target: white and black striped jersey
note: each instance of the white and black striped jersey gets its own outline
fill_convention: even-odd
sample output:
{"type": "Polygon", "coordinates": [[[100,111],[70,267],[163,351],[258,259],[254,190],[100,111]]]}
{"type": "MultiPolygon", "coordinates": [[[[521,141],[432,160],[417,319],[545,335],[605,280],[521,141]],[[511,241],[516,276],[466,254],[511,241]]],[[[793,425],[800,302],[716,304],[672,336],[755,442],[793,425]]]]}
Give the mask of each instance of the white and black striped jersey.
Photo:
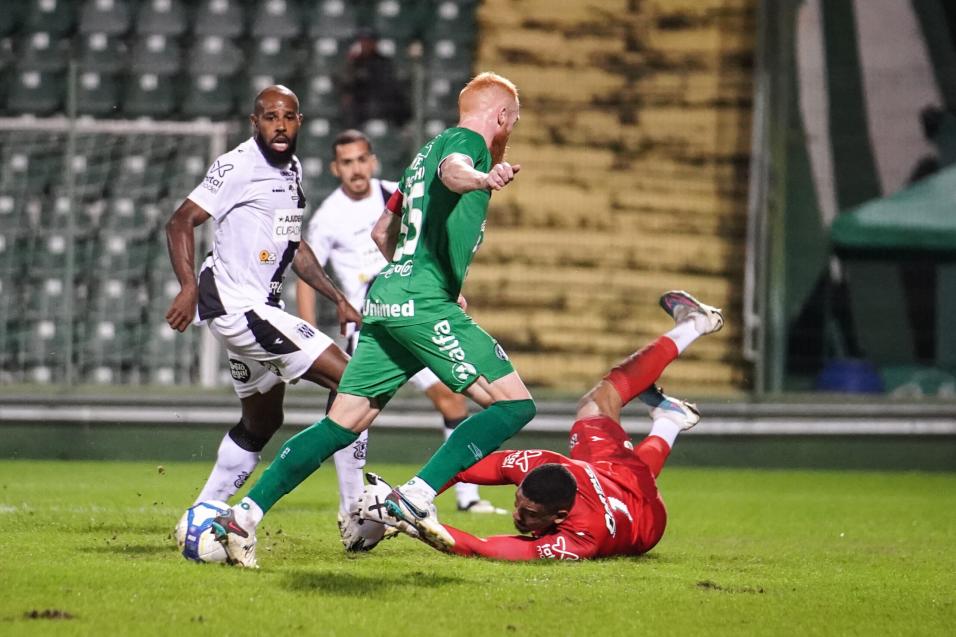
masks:
{"type": "Polygon", "coordinates": [[[348,197],[340,187],[327,197],[313,215],[307,226],[306,237],[318,260],[323,266],[330,262],[342,289],[352,306],[360,309],[364,304],[368,284],[387,262],[371,237],[371,231],[382,213],[388,198],[397,188],[398,183],[371,179],[369,196],[357,201],[348,197]]]}
{"type": "Polygon", "coordinates": [[[292,262],[299,245],[305,200],[301,187],[301,167],[296,157],[284,168],[274,167],[265,158],[253,137],[215,160],[201,184],[187,197],[215,219],[215,235],[213,249],[204,261],[199,280],[198,316],[203,320],[247,310],[255,305],[263,303],[279,307],[285,271],[292,262]]]}

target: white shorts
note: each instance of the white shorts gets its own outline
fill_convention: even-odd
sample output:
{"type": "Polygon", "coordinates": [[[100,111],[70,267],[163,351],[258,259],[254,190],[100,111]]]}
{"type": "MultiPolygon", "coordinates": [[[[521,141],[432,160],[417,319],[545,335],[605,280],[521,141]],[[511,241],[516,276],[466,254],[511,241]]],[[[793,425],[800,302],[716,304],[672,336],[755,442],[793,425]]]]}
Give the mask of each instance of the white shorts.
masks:
{"type": "Polygon", "coordinates": [[[267,392],[282,382],[293,382],[303,375],[313,363],[334,341],[301,319],[273,306],[261,304],[245,312],[225,315],[206,321],[209,328],[226,349],[235,391],[240,398],[267,392]]]}
{"type": "MultiPolygon", "coordinates": [[[[408,381],[420,391],[424,392],[440,381],[439,379],[429,368],[425,367],[408,380],[408,381]]],[[[351,329],[348,338],[347,353],[351,356],[357,344],[359,335],[359,331],[351,329]]]]}

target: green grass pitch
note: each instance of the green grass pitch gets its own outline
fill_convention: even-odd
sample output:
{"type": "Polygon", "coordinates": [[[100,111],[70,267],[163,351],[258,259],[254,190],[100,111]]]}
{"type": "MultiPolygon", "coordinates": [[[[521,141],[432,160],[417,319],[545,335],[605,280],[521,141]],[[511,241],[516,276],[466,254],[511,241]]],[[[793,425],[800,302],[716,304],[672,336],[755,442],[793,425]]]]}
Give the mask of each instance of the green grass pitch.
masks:
{"type": "MultiPolygon", "coordinates": [[[[805,635],[950,635],[956,623],[956,474],[770,471],[670,468],[659,480],[670,512],[667,532],[658,547],[645,557],[576,563],[506,563],[449,557],[403,537],[382,544],[370,554],[344,555],[335,526],[336,497],[333,472],[327,467],[274,508],[261,528],[258,572],[186,562],[176,551],[170,531],[209,468],[205,463],[88,462],[2,461],[0,471],[0,634],[19,635],[378,635],[805,635]]],[[[445,521],[484,534],[511,532],[510,518],[457,514],[448,495],[438,500],[445,521]]],[[[409,476],[412,466],[371,466],[396,482],[409,476]]],[[[509,507],[513,490],[501,487],[484,490],[499,506],[509,507]]]]}

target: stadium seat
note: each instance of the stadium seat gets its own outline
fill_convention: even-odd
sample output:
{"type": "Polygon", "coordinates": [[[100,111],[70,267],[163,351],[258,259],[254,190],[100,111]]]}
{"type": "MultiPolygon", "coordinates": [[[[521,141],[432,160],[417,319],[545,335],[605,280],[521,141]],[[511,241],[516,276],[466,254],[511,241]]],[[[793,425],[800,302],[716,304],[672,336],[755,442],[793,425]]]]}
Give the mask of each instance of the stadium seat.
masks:
{"type": "Polygon", "coordinates": [[[214,35],[226,38],[234,38],[243,34],[245,30],[243,9],[239,0],[203,0],[195,16],[193,31],[198,36],[214,35]]]}
{"type": "Polygon", "coordinates": [[[372,21],[372,26],[377,34],[382,38],[388,38],[397,42],[399,46],[403,46],[410,40],[417,39],[422,36],[421,30],[423,25],[434,19],[430,4],[419,0],[378,0],[375,5],[372,21]]]}
{"type": "Polygon", "coordinates": [[[171,116],[175,113],[178,102],[175,87],[175,76],[160,75],[153,73],[132,74],[128,79],[123,100],[123,112],[129,117],[149,117],[162,118],[171,116]]]}
{"type": "Polygon", "coordinates": [[[300,88],[299,96],[301,101],[300,107],[303,113],[310,117],[317,117],[329,119],[336,119],[339,114],[339,99],[332,76],[327,74],[317,74],[304,78],[306,85],[300,88]]]}
{"type": "Polygon", "coordinates": [[[222,119],[233,113],[235,105],[235,84],[233,78],[211,74],[193,75],[189,90],[182,104],[182,114],[187,117],[201,117],[215,119],[222,119]]]}
{"type": "Polygon", "coordinates": [[[30,0],[29,6],[26,10],[25,27],[24,32],[45,32],[50,34],[52,39],[70,34],[75,30],[76,22],[76,0],[30,0]]]}
{"type": "Polygon", "coordinates": [[[66,69],[71,55],[71,45],[68,39],[56,37],[47,32],[35,32],[24,35],[19,42],[18,50],[19,58],[17,64],[17,68],[22,71],[31,71],[54,72],[66,69]]]}
{"type": "Polygon", "coordinates": [[[162,35],[170,37],[176,37],[182,35],[187,29],[187,16],[185,8],[180,0],[142,0],[136,20],[136,32],[142,35],[162,35]]]}
{"type": "Polygon", "coordinates": [[[332,38],[340,40],[351,40],[354,36],[358,27],[362,23],[361,18],[362,9],[361,2],[352,2],[345,0],[321,0],[314,3],[308,17],[309,25],[308,35],[312,38],[332,38]]]}
{"type": "Polygon", "coordinates": [[[198,39],[190,49],[188,67],[191,74],[231,75],[237,72],[244,64],[244,57],[243,52],[233,41],[218,35],[208,35],[198,39]]]}
{"type": "Polygon", "coordinates": [[[320,74],[329,75],[335,75],[343,65],[345,61],[345,52],[348,45],[347,41],[331,37],[319,37],[312,40],[308,59],[305,64],[304,72],[308,75],[320,74]]]}
{"type": "Polygon", "coordinates": [[[47,73],[38,71],[24,70],[16,73],[9,90],[7,109],[12,112],[22,114],[31,114],[39,116],[50,115],[59,109],[63,102],[63,96],[65,89],[65,84],[63,75],[59,73],[47,73]]]}
{"type": "Polygon", "coordinates": [[[296,0],[261,0],[256,3],[257,7],[252,22],[252,36],[259,38],[265,37],[294,38],[300,34],[302,27],[302,21],[301,10],[296,0]]]}
{"type": "Polygon", "coordinates": [[[368,120],[363,127],[372,144],[376,155],[379,161],[381,174],[384,179],[397,181],[399,175],[409,163],[411,158],[407,140],[402,137],[400,129],[384,120],[368,120]]]}
{"type": "Polygon", "coordinates": [[[118,73],[126,69],[127,61],[127,47],[125,42],[120,38],[103,33],[98,32],[88,34],[80,39],[78,61],[79,67],[87,71],[93,71],[103,73],[118,73]]]}
{"type": "Polygon", "coordinates": [[[427,48],[427,55],[426,59],[427,71],[426,75],[431,78],[445,78],[457,84],[464,84],[470,77],[472,73],[472,51],[470,43],[463,43],[449,39],[443,39],[435,42],[427,48]]]}
{"type": "Polygon", "coordinates": [[[95,71],[82,71],[78,76],[76,96],[77,113],[102,117],[115,116],[119,114],[120,106],[120,92],[119,81],[116,75],[99,73],[95,71]]]}
{"type": "Polygon", "coordinates": [[[136,39],[134,44],[130,62],[130,70],[134,73],[151,73],[161,75],[173,75],[181,72],[181,51],[176,40],[161,34],[149,34],[136,39]]]}
{"type": "Polygon", "coordinates": [[[427,21],[426,39],[430,42],[435,42],[446,39],[469,45],[475,41],[477,36],[477,25],[475,17],[475,2],[467,0],[437,0],[436,5],[431,12],[431,20],[427,21]]]}
{"type": "Polygon", "coordinates": [[[267,36],[254,41],[255,45],[246,68],[250,76],[273,76],[277,82],[284,83],[297,73],[300,64],[299,51],[293,47],[290,41],[274,36],[267,36]]]}
{"type": "Polygon", "coordinates": [[[80,12],[79,25],[79,31],[84,34],[93,33],[105,33],[111,35],[120,35],[128,32],[131,22],[131,13],[129,4],[124,0],[86,0],[80,12]]]}
{"type": "Polygon", "coordinates": [[[124,138],[119,147],[121,159],[117,173],[112,182],[112,195],[118,197],[128,197],[138,201],[146,201],[158,199],[166,188],[164,162],[151,162],[149,157],[157,155],[155,150],[148,147],[148,141],[138,136],[124,138]]]}

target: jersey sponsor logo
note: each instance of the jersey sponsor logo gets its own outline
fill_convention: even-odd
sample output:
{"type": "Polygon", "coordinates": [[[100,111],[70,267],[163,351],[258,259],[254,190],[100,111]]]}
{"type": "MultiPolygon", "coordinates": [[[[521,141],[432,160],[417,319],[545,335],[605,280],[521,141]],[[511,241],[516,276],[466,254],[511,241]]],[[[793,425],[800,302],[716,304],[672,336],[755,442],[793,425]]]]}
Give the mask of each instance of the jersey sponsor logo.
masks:
{"type": "Polygon", "coordinates": [[[500,360],[505,361],[509,360],[508,356],[504,350],[501,345],[496,342],[494,350],[495,354],[500,360]]]}
{"type": "Polygon", "coordinates": [[[275,209],[273,219],[273,237],[278,241],[300,242],[301,237],[301,226],[303,215],[301,209],[275,209]]]}
{"type": "Polygon", "coordinates": [[[413,299],[401,304],[395,303],[391,304],[383,303],[377,303],[366,299],[363,311],[363,316],[376,317],[415,317],[414,301],[413,299]]]}
{"type": "Polygon", "coordinates": [[[524,450],[514,452],[507,456],[502,463],[502,468],[509,468],[516,467],[525,473],[529,470],[531,459],[539,457],[543,454],[541,450],[524,450]]]}
{"type": "Polygon", "coordinates": [[[616,536],[616,521],[602,486],[593,470],[590,466],[585,465],[584,468],[588,476],[589,480],[597,495],[604,509],[605,524],[609,532],[612,537],[616,536]]]}
{"type": "Polygon", "coordinates": [[[225,164],[217,160],[212,166],[203,180],[202,186],[216,195],[223,184],[226,173],[234,169],[233,164],[225,164]]]}
{"type": "Polygon", "coordinates": [[[269,284],[270,296],[281,296],[283,285],[283,281],[270,281],[269,284]]]}
{"type": "Polygon", "coordinates": [[[546,559],[575,560],[579,560],[580,556],[573,552],[567,549],[567,545],[566,540],[563,536],[559,536],[553,543],[547,544],[542,544],[537,547],[539,558],[546,559]]]}
{"type": "Polygon", "coordinates": [[[457,337],[452,333],[450,324],[448,320],[441,320],[432,327],[436,335],[432,337],[432,341],[439,346],[439,351],[446,353],[452,359],[460,362],[464,362],[466,355],[457,337]]]}
{"type": "Polygon", "coordinates": [[[572,450],[576,447],[579,442],[579,440],[578,433],[573,433],[570,438],[569,441],[569,449],[572,450]]]}
{"type": "Polygon", "coordinates": [[[258,260],[260,265],[275,265],[277,258],[276,253],[271,251],[265,250],[260,250],[258,254],[258,260]]]}
{"type": "Polygon", "coordinates": [[[234,359],[229,359],[229,367],[232,378],[239,382],[247,382],[251,377],[251,370],[244,362],[234,359]]]}
{"type": "Polygon", "coordinates": [[[622,501],[612,496],[608,498],[608,501],[612,510],[621,512],[627,517],[629,521],[633,522],[633,518],[626,504],[622,501]]]}
{"type": "Polygon", "coordinates": [[[454,364],[452,370],[455,377],[462,382],[466,382],[472,377],[476,375],[477,371],[475,367],[469,363],[464,362],[454,364]]]}
{"type": "Polygon", "coordinates": [[[409,261],[401,264],[389,264],[382,273],[381,276],[387,279],[394,274],[401,277],[407,277],[411,275],[413,267],[413,261],[409,261]]]}
{"type": "Polygon", "coordinates": [[[316,335],[315,331],[312,327],[305,323],[300,323],[296,328],[297,331],[302,337],[307,339],[312,338],[316,335]]]}

